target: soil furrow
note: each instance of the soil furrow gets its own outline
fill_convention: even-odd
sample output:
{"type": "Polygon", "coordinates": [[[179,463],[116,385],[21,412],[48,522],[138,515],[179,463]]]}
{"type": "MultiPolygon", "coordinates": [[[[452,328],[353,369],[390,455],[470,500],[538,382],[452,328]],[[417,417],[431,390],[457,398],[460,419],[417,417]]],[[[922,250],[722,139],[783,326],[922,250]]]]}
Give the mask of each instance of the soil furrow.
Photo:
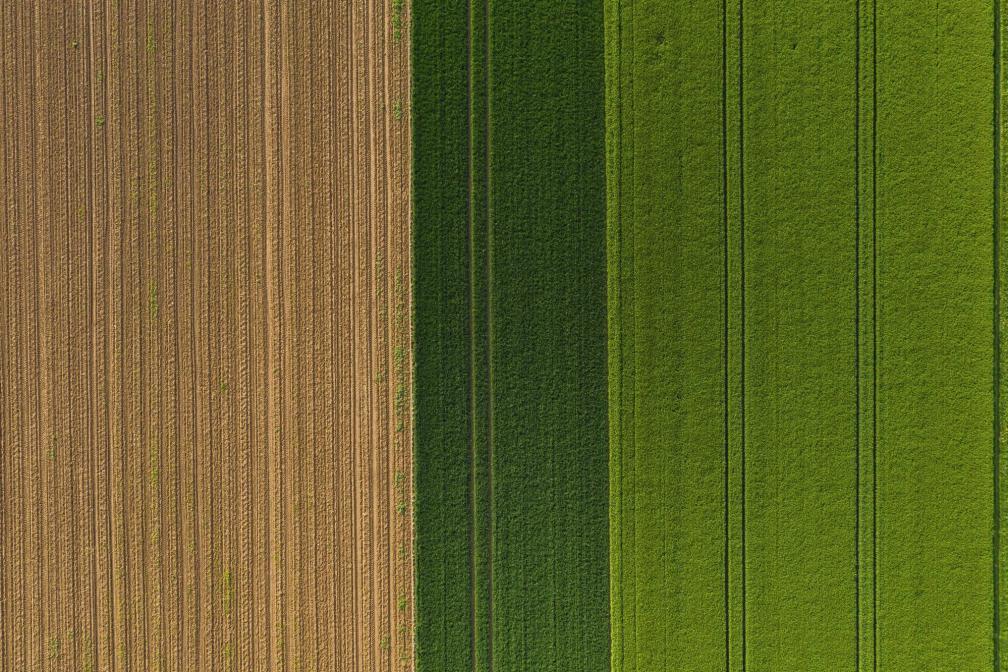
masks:
{"type": "Polygon", "coordinates": [[[2,424],[0,428],[0,669],[136,670],[409,670],[412,652],[409,252],[408,10],[396,0],[293,6],[271,0],[258,6],[180,1],[63,5],[27,0],[0,7],[0,22],[13,40],[0,46],[0,105],[12,122],[0,129],[1,247],[8,262],[0,278],[2,424]]]}

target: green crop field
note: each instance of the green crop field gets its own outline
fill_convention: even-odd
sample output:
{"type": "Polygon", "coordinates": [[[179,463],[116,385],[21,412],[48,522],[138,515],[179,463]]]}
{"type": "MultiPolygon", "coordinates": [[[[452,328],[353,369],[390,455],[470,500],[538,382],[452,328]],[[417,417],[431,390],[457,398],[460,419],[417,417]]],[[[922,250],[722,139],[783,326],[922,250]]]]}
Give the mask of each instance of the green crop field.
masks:
{"type": "Polygon", "coordinates": [[[413,5],[414,277],[417,670],[423,672],[467,670],[542,670],[580,672],[608,669],[610,643],[608,577],[608,473],[603,24],[601,0],[574,4],[540,0],[514,4],[423,0],[413,5]]]}
{"type": "Polygon", "coordinates": [[[662,0],[506,3],[421,0],[413,9],[413,78],[417,670],[433,671],[709,672],[964,671],[1005,669],[1005,483],[1004,286],[1002,12],[1000,0],[787,2],[662,0]]]}
{"type": "Polygon", "coordinates": [[[999,416],[1000,213],[998,118],[1000,45],[990,2],[713,2],[609,0],[606,5],[613,670],[998,670],[1003,651],[997,608],[1004,582],[995,466],[1001,458],[999,416]]]}

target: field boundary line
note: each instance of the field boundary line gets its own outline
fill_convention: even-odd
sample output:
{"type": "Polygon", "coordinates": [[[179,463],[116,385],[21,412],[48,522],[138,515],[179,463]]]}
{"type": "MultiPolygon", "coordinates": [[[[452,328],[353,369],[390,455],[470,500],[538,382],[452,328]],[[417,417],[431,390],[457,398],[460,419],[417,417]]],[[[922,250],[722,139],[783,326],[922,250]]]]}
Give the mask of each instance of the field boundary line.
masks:
{"type": "Polygon", "coordinates": [[[992,239],[993,264],[993,313],[992,318],[993,360],[993,547],[992,559],[993,607],[993,667],[995,672],[1000,672],[1001,665],[1000,648],[1000,555],[1001,551],[1000,534],[1001,508],[1000,504],[1001,422],[1000,416],[1001,412],[1000,396],[1001,392],[1001,331],[1000,327],[1001,311],[1000,253],[1001,243],[1000,235],[1001,159],[1001,61],[1002,55],[1001,0],[993,0],[993,40],[994,44],[993,83],[993,127],[992,131],[993,151],[993,225],[992,239]]]}
{"type": "Polygon", "coordinates": [[[727,0],[721,0],[721,7],[721,58],[721,153],[723,249],[722,285],[723,289],[723,349],[722,353],[723,395],[723,515],[724,548],[723,553],[724,593],[723,606],[724,610],[725,670],[731,670],[730,548],[730,443],[729,436],[730,432],[729,329],[729,253],[728,144],[727,80],[728,76],[727,47],[728,43],[727,22],[727,0]]]}
{"type": "Polygon", "coordinates": [[[605,109],[606,143],[605,153],[607,212],[606,219],[607,319],[609,430],[609,544],[610,668],[616,671],[624,670],[626,629],[624,624],[623,583],[625,520],[625,498],[623,484],[624,436],[623,427],[624,369],[626,365],[623,359],[625,328],[624,321],[623,260],[624,248],[623,215],[623,96],[622,51],[623,9],[621,0],[608,0],[604,3],[605,109]]]}
{"type": "Polygon", "coordinates": [[[856,670],[877,669],[877,601],[876,578],[877,519],[876,510],[877,484],[877,295],[876,168],[877,164],[876,135],[877,102],[875,43],[875,1],[857,0],[856,52],[855,177],[856,242],[855,257],[856,308],[855,313],[855,360],[856,382],[855,409],[856,491],[855,586],[856,670]]]}
{"type": "Polygon", "coordinates": [[[741,459],[741,657],[742,672],[745,672],[747,660],[746,623],[746,439],[746,406],[745,393],[746,345],[745,292],[746,285],[745,272],[745,176],[744,151],[744,0],[739,0],[738,25],[738,88],[739,172],[740,290],[741,305],[740,316],[740,418],[741,430],[740,437],[741,459]]]}
{"type": "Polygon", "coordinates": [[[878,483],[877,467],[878,461],[878,248],[877,203],[878,149],[877,135],[878,127],[878,87],[877,68],[878,64],[877,31],[877,8],[878,0],[872,0],[872,198],[871,212],[872,230],[872,494],[872,642],[873,672],[878,670],[878,527],[877,523],[878,483]]]}
{"type": "Polygon", "coordinates": [[[854,442],[855,456],[854,571],[854,616],[855,650],[854,669],[860,672],[862,652],[861,643],[862,630],[861,587],[861,527],[862,523],[861,508],[861,441],[862,435],[861,416],[862,412],[861,383],[862,370],[861,363],[861,191],[861,28],[861,0],[855,0],[855,49],[854,165],[854,226],[855,230],[854,265],[854,395],[855,417],[854,442]]]}

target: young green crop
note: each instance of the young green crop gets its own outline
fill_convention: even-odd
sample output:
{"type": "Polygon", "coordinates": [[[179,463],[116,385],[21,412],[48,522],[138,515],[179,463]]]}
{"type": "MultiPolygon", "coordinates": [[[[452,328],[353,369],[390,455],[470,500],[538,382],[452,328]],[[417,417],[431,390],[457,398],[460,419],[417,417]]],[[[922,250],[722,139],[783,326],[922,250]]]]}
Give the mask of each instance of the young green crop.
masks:
{"type": "Polygon", "coordinates": [[[1006,464],[999,445],[1000,319],[1000,209],[997,105],[1001,49],[994,41],[997,6],[958,1],[927,11],[912,3],[703,3],[611,0],[607,4],[607,97],[613,668],[621,671],[661,669],[741,670],[1000,669],[1005,632],[995,604],[1004,600],[1004,560],[995,463],[1006,464]]]}
{"type": "Polygon", "coordinates": [[[607,496],[603,70],[601,2],[558,3],[547,0],[495,5],[424,0],[413,7],[414,255],[415,260],[417,663],[419,671],[477,669],[606,670],[609,663],[606,520],[607,496]]]}

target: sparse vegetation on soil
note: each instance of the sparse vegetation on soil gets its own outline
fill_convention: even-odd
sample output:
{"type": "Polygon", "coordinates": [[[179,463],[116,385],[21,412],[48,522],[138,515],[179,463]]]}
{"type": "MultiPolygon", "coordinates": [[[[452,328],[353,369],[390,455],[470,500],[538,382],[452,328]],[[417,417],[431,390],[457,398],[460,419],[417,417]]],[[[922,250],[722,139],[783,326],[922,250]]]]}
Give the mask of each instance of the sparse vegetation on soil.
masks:
{"type": "Polygon", "coordinates": [[[0,480],[0,670],[178,670],[411,672],[413,655],[410,227],[409,6],[401,0],[352,4],[259,5],[141,0],[133,3],[10,3],[0,10],[0,24],[9,44],[0,51],[0,106],[4,106],[0,255],[0,480]]]}

